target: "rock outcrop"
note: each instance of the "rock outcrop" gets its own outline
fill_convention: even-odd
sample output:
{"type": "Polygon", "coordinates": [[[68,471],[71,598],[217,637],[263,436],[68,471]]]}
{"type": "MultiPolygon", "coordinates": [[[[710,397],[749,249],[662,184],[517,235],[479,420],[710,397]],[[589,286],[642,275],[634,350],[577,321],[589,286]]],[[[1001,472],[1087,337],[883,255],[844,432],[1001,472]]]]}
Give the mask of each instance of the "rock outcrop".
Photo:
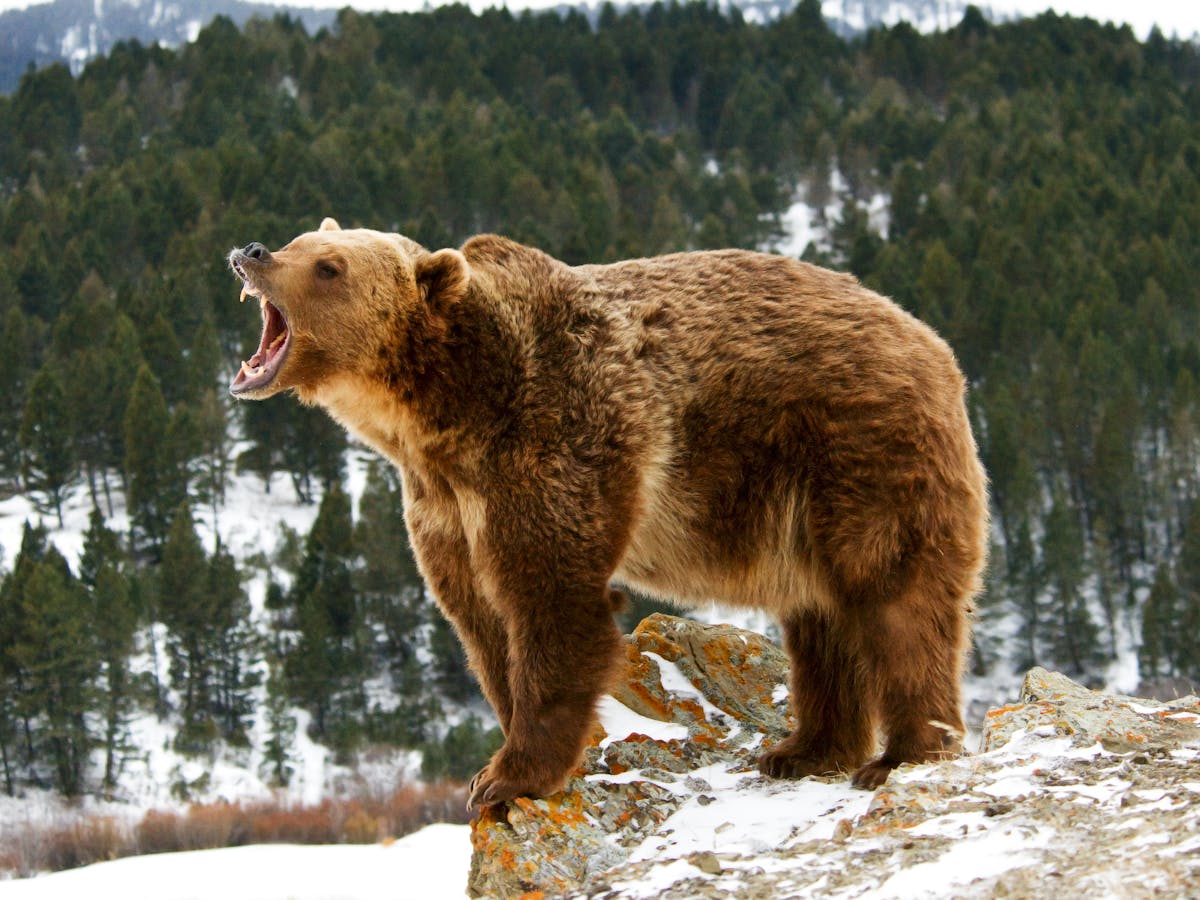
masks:
{"type": "Polygon", "coordinates": [[[1200,895],[1200,702],[1193,696],[1166,704],[1095,693],[1043,668],[1028,672],[1020,701],[987,713],[980,754],[932,765],[899,768],[875,794],[853,790],[840,778],[776,781],[759,776],[753,764],[758,753],[788,732],[785,655],[760,635],[656,614],[627,638],[628,678],[601,706],[601,731],[563,792],[542,800],[521,799],[485,810],[472,826],[474,849],[468,893],[475,896],[697,897],[862,896],[992,896],[1200,895]]]}

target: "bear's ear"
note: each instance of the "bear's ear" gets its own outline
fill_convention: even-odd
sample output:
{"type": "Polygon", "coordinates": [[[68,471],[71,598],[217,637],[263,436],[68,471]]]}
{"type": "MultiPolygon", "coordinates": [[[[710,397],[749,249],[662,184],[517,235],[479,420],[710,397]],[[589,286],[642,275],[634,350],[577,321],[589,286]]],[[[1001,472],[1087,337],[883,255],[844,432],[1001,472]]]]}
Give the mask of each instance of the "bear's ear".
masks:
{"type": "Polygon", "coordinates": [[[340,226],[336,220],[330,217],[325,217],[321,223],[318,230],[322,231],[341,230],[340,226]]]}
{"type": "Polygon", "coordinates": [[[418,287],[423,293],[427,302],[452,303],[459,299],[465,294],[470,278],[470,271],[468,263],[462,253],[454,249],[443,249],[421,257],[416,261],[415,274],[418,287]]]}

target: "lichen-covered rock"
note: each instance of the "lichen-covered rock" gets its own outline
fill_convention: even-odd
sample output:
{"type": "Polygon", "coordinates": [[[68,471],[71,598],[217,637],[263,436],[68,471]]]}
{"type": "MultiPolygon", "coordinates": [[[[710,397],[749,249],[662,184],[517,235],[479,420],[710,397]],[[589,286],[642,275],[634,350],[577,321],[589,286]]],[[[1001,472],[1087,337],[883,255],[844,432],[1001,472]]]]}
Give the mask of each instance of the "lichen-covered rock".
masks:
{"type": "Polygon", "coordinates": [[[712,626],[664,615],[652,615],[626,638],[627,666],[625,677],[601,709],[602,730],[579,770],[560,794],[541,800],[520,799],[486,809],[473,825],[473,857],[468,892],[473,896],[508,897],[531,891],[561,894],[586,888],[599,874],[626,860],[632,848],[650,835],[690,796],[712,789],[701,779],[689,786],[680,776],[712,765],[727,770],[750,770],[760,746],[782,738],[789,730],[786,698],[779,689],[787,675],[785,654],[763,637],[731,626],[712,626]]]}
{"type": "Polygon", "coordinates": [[[741,725],[741,734],[764,733],[779,739],[789,731],[788,708],[779,691],[787,676],[787,656],[763,636],[728,625],[709,625],[656,613],[645,620],[625,639],[630,668],[627,680],[613,693],[617,700],[642,715],[688,725],[690,730],[718,737],[730,726],[718,713],[710,722],[709,713],[695,697],[695,693],[741,725]],[[677,670],[664,685],[661,661],[671,663],[677,670]]]}
{"type": "Polygon", "coordinates": [[[1164,703],[1091,691],[1060,674],[1036,666],[1025,675],[1020,702],[988,711],[984,726],[981,750],[986,752],[1004,745],[1019,731],[1068,736],[1076,746],[1089,746],[1098,742],[1109,752],[1177,748],[1194,736],[1200,716],[1200,698],[1190,696],[1164,703]]]}
{"type": "Polygon", "coordinates": [[[654,615],[628,638],[628,679],[600,706],[603,731],[563,793],[543,800],[521,799],[489,809],[475,822],[470,894],[491,897],[535,896],[699,898],[809,896],[954,897],[1115,896],[1200,896],[1200,702],[1194,697],[1163,703],[1092,692],[1056,673],[1034,668],[1027,676],[1020,701],[989,712],[984,728],[984,753],[927,766],[901,766],[875,794],[853,790],[844,778],[767,779],[752,767],[758,751],[788,731],[784,655],[761,637],[734,629],[654,615]]]}

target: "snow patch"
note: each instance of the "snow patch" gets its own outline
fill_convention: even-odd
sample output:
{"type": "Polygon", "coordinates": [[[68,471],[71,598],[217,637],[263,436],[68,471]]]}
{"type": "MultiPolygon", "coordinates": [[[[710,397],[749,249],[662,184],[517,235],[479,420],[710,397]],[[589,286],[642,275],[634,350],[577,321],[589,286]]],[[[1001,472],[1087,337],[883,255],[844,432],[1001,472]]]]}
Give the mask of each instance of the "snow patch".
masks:
{"type": "Polygon", "coordinates": [[[609,695],[604,695],[597,704],[597,711],[600,723],[607,736],[600,744],[601,749],[635,734],[640,734],[657,741],[686,740],[688,735],[687,727],[675,723],[659,721],[642,715],[632,710],[609,695]]]}
{"type": "Polygon", "coordinates": [[[67,897],[118,898],[125,900],[195,900],[218,897],[224,900],[324,900],[335,897],[364,900],[433,900],[462,897],[471,851],[469,825],[432,825],[388,845],[295,846],[267,845],[133,857],[3,885],[5,900],[55,900],[67,897]]]}
{"type": "Polygon", "coordinates": [[[1040,834],[1032,835],[1015,830],[993,829],[972,840],[965,840],[953,844],[935,860],[897,871],[875,890],[866,893],[861,897],[894,900],[905,898],[924,898],[955,895],[954,888],[982,878],[989,878],[1034,861],[1030,848],[1041,844],[1053,834],[1049,829],[1036,829],[1040,834]]]}

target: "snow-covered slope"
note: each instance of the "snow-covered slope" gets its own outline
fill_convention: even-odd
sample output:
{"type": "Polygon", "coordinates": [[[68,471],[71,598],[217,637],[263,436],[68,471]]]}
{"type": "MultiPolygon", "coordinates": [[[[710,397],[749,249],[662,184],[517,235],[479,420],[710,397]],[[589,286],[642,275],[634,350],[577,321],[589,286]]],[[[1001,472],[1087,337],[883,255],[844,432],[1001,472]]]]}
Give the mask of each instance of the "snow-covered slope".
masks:
{"type": "MultiPolygon", "coordinates": [[[[119,40],[136,40],[145,45],[175,46],[194,40],[203,26],[219,15],[225,15],[240,25],[253,16],[268,18],[283,10],[283,5],[227,0],[54,0],[0,13],[0,92],[12,91],[29,63],[39,67],[56,62],[66,63],[76,75],[88,61],[107,52],[119,40]]],[[[300,19],[311,32],[332,23],[335,15],[332,9],[316,10],[297,4],[289,8],[290,14],[300,19]]]]}
{"type": "Polygon", "coordinates": [[[0,896],[7,900],[55,900],[86,897],[90,900],[330,900],[335,897],[357,900],[435,900],[462,897],[471,850],[468,825],[433,825],[387,845],[308,846],[268,845],[135,857],[17,882],[0,883],[0,896]]]}
{"type": "MultiPolygon", "coordinates": [[[[288,712],[297,720],[292,757],[295,773],[285,790],[272,785],[265,756],[269,736],[264,714],[255,716],[248,730],[249,747],[234,748],[218,742],[210,754],[198,758],[178,753],[171,744],[178,724],[171,718],[161,722],[150,710],[141,710],[128,726],[131,748],[126,755],[112,802],[89,797],[69,805],[54,794],[30,790],[17,799],[0,796],[0,826],[62,824],[81,815],[102,814],[133,822],[149,809],[178,808],[184,797],[193,802],[275,800],[313,805],[328,796],[363,790],[381,796],[418,774],[420,753],[398,749],[380,759],[378,749],[371,767],[338,765],[329,749],[312,741],[306,732],[309,713],[296,707],[288,712]]],[[[249,577],[246,587],[251,606],[251,619],[265,635],[268,629],[264,605],[269,573],[246,562],[251,559],[272,560],[285,527],[304,537],[316,517],[317,505],[301,503],[287,475],[275,474],[268,487],[257,475],[233,475],[223,504],[214,520],[211,510],[200,505],[194,510],[199,536],[210,553],[218,536],[249,577]]],[[[58,528],[53,516],[41,516],[26,497],[17,495],[0,502],[0,573],[10,570],[18,554],[26,521],[45,525],[51,542],[76,571],[92,506],[86,490],[76,489],[64,507],[64,527],[58,528]]],[[[168,683],[162,625],[140,632],[134,672],[150,672],[157,657],[160,683],[168,683]],[[151,653],[150,640],[157,642],[157,655],[151,653]]],[[[350,451],[346,487],[355,505],[362,493],[371,456],[366,451],[350,451]]],[[[128,517],[120,492],[114,491],[114,509],[106,524],[120,534],[128,531],[128,517]]],[[[265,679],[255,698],[257,710],[265,709],[265,679]]],[[[102,757],[95,756],[92,772],[102,771],[102,757]]],[[[285,573],[274,572],[275,579],[282,580],[285,573]]]]}

